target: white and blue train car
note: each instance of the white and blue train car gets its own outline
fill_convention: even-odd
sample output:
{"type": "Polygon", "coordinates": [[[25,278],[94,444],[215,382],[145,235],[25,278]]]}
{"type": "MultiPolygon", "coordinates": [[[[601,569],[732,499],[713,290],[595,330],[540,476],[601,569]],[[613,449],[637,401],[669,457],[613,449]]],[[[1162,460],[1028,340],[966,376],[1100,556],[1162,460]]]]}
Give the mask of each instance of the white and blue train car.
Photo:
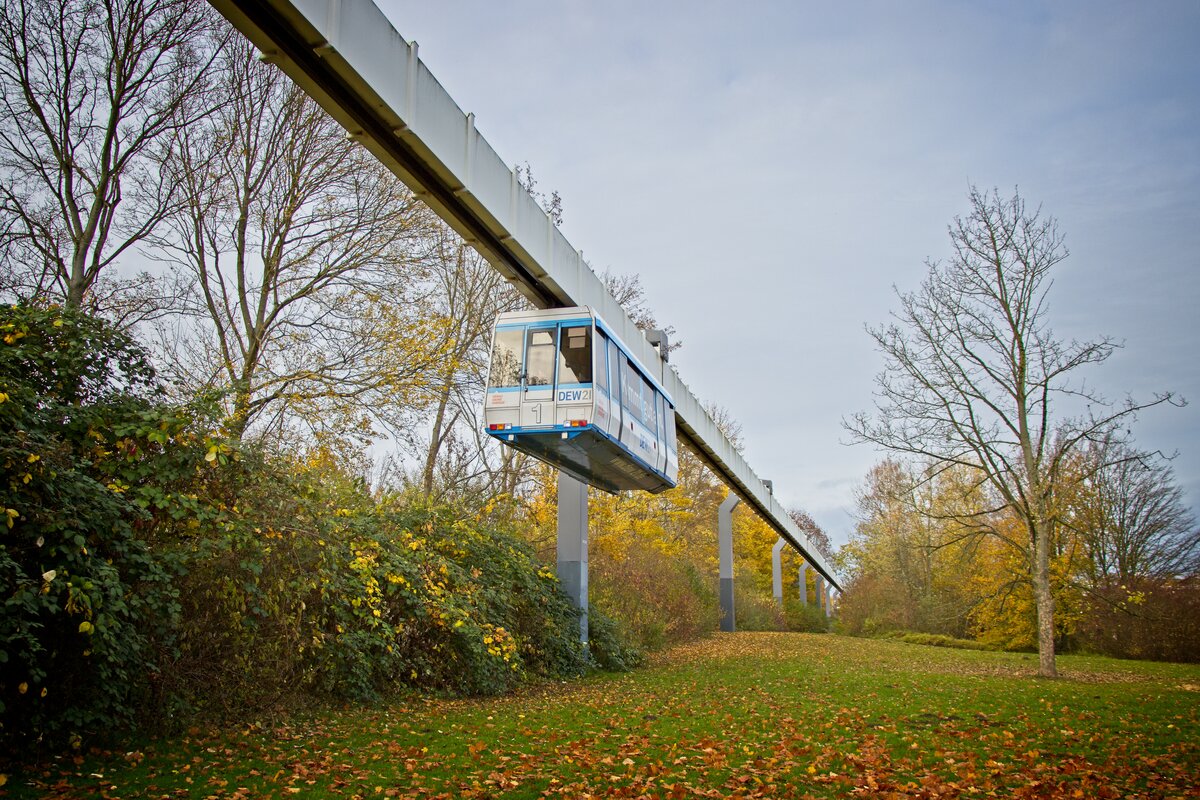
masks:
{"type": "Polygon", "coordinates": [[[678,456],[674,408],[671,398],[594,311],[584,307],[503,313],[496,320],[483,418],[487,433],[506,444],[553,465],[584,482],[610,492],[635,488],[655,493],[674,487],[678,479],[678,456]]]}

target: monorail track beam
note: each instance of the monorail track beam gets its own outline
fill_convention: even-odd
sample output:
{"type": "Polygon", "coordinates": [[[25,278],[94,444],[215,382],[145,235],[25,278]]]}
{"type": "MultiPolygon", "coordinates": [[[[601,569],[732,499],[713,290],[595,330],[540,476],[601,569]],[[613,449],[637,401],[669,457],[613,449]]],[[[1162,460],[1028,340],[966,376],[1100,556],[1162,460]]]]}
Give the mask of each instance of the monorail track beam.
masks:
{"type": "Polygon", "coordinates": [[[637,352],[642,364],[658,364],[663,385],[675,401],[678,434],[723,481],[836,587],[832,569],[716,425],[693,394],[665,362],[551,220],[519,183],[517,177],[475,128],[474,115],[463,112],[420,60],[416,44],[407,42],[373,3],[359,0],[209,0],[212,5],[391,170],[539,308],[585,305],[596,309],[637,352]]]}

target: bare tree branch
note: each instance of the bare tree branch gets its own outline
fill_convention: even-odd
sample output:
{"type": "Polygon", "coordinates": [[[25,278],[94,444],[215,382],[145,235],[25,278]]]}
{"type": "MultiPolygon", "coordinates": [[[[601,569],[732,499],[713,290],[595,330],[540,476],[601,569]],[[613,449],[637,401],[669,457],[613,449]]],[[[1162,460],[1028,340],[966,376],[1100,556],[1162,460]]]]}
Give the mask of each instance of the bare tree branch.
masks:
{"type": "Polygon", "coordinates": [[[249,44],[237,41],[222,50],[217,89],[228,101],[202,122],[176,130],[161,152],[160,167],[177,188],[178,200],[154,241],[166,260],[190,274],[194,283],[184,311],[200,323],[182,351],[200,358],[174,363],[178,376],[192,386],[214,385],[230,391],[230,431],[239,436],[256,421],[303,422],[315,431],[361,440],[372,437],[372,420],[398,418],[418,405],[445,347],[444,327],[431,319],[421,287],[436,232],[429,211],[276,68],[260,63],[249,44]]]}
{"type": "MultiPolygon", "coordinates": [[[[11,294],[49,295],[77,308],[86,302],[101,312],[123,301],[122,282],[111,282],[106,293],[92,294],[101,275],[158,226],[175,202],[175,184],[162,180],[149,157],[162,140],[204,118],[212,109],[207,88],[211,67],[229,33],[207,6],[187,0],[12,0],[0,6],[0,254],[12,279],[0,288],[11,294]]],[[[143,309],[151,296],[144,294],[131,302],[143,309]]],[[[127,307],[116,312],[128,318],[132,312],[127,307]]]]}

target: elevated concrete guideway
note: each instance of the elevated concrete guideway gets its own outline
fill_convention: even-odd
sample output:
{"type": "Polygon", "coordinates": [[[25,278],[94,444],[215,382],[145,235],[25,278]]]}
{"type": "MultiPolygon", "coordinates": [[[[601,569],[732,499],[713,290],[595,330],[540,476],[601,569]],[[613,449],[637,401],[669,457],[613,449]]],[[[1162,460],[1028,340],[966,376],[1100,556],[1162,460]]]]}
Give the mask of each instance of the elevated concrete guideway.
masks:
{"type": "Polygon", "coordinates": [[[262,51],[264,59],[276,64],[409,186],[424,201],[539,308],[589,305],[598,311],[645,366],[659,368],[661,383],[675,401],[677,430],[736,495],[752,507],[833,586],[839,586],[828,564],[714,423],[693,394],[664,361],[542,209],[518,183],[515,174],[475,130],[474,116],[463,112],[418,58],[417,44],[407,42],[370,0],[209,0],[212,4],[262,51]]]}

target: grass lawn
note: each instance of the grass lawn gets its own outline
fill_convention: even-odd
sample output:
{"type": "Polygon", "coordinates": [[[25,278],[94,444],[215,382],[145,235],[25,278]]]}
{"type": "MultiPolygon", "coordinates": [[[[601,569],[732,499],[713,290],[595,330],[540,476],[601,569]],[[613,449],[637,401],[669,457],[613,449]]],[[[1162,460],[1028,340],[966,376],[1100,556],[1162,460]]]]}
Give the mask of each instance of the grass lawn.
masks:
{"type": "Polygon", "coordinates": [[[506,698],[458,701],[409,699],[373,708],[345,708],[221,730],[193,730],[187,735],[57,760],[10,774],[0,796],[57,798],[528,797],[998,797],[1151,798],[1200,797],[1200,667],[1077,657],[1060,658],[1063,680],[1037,680],[1035,656],[948,649],[829,635],[739,632],[668,651],[634,673],[543,686],[506,698]]]}

